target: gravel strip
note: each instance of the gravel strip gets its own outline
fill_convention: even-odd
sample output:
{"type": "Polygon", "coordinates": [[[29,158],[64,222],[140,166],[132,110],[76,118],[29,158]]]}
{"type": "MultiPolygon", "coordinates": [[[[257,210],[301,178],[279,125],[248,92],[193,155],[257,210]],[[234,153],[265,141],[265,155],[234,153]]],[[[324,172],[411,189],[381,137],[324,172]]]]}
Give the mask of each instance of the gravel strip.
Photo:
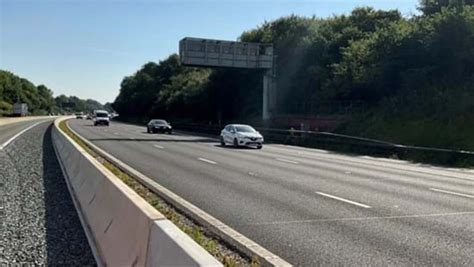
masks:
{"type": "Polygon", "coordinates": [[[51,136],[51,122],[39,125],[21,135],[0,153],[0,248],[0,265],[20,263],[39,265],[72,265],[88,266],[95,265],[94,259],[70,196],[52,145],[51,136]]]}

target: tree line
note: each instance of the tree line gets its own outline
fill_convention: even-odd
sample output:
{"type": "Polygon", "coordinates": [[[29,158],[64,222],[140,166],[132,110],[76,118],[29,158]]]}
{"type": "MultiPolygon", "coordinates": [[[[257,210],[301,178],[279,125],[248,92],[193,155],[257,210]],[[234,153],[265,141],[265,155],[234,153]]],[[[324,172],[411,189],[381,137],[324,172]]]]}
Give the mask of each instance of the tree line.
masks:
{"type": "MultiPolygon", "coordinates": [[[[348,122],[340,127],[337,131],[410,143],[456,147],[474,144],[459,135],[445,132],[461,130],[465,133],[474,133],[473,126],[465,123],[474,119],[474,0],[423,0],[418,4],[419,14],[405,17],[397,10],[378,10],[368,7],[355,8],[351,13],[327,18],[290,16],[267,22],[255,28],[242,33],[239,40],[247,42],[273,43],[277,57],[278,113],[314,115],[323,111],[329,114],[338,112],[337,106],[353,103],[348,122]]],[[[166,59],[157,63],[149,62],[134,74],[123,79],[120,88],[120,92],[112,106],[124,117],[163,117],[215,122],[221,119],[225,121],[258,119],[261,113],[262,93],[262,73],[252,70],[194,68],[181,66],[177,55],[171,55],[166,59]]]]}
{"type": "MultiPolygon", "coordinates": [[[[91,99],[84,100],[74,96],[70,96],[60,95],[56,97],[53,96],[53,91],[44,85],[40,85],[36,86],[31,82],[8,71],[0,70],[0,116],[11,114],[13,103],[20,101],[27,104],[31,115],[43,115],[63,113],[68,113],[80,111],[87,112],[97,109],[102,109],[105,107],[100,103],[91,99]]],[[[110,107],[110,102],[108,106],[110,107]]]]}
{"type": "MultiPolygon", "coordinates": [[[[354,9],[350,14],[323,19],[314,17],[310,18],[293,15],[263,24],[255,29],[244,32],[239,39],[248,42],[274,43],[277,58],[278,102],[283,113],[310,113],[312,108],[324,103],[341,103],[345,101],[355,101],[374,106],[382,100],[394,97],[406,98],[416,96],[426,89],[435,93],[443,88],[465,86],[472,83],[473,47],[473,9],[467,1],[433,1],[427,0],[420,3],[421,15],[405,18],[396,10],[382,11],[367,7],[354,9]],[[294,109],[285,110],[288,106],[294,109]]],[[[121,84],[120,93],[115,102],[115,106],[123,115],[140,116],[153,114],[174,115],[184,115],[199,119],[203,116],[210,120],[215,120],[218,112],[223,112],[227,119],[260,115],[261,105],[261,74],[255,71],[228,69],[199,69],[180,66],[177,54],[157,63],[147,63],[133,75],[125,78],[121,84]]]]}

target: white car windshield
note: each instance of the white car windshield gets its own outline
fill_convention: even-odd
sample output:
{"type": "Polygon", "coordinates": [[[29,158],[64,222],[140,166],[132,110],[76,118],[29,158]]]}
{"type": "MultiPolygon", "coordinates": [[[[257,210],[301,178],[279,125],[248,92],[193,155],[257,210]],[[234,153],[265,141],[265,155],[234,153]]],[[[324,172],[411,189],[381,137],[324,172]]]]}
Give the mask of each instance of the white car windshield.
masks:
{"type": "Polygon", "coordinates": [[[240,126],[235,126],[235,128],[237,132],[252,133],[256,132],[256,130],[249,126],[245,125],[238,125],[240,126]]]}

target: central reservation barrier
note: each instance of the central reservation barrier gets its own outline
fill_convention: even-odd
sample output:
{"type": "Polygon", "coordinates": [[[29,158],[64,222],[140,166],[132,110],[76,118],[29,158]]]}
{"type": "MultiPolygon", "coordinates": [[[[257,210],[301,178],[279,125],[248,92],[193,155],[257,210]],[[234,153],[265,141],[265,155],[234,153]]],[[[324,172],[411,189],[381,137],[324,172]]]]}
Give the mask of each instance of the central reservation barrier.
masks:
{"type": "Polygon", "coordinates": [[[54,147],[74,203],[95,258],[99,266],[223,266],[218,261],[131,189],[80,146],[76,143],[59,128],[59,123],[66,118],[59,118],[55,120],[52,135],[54,147]]]}

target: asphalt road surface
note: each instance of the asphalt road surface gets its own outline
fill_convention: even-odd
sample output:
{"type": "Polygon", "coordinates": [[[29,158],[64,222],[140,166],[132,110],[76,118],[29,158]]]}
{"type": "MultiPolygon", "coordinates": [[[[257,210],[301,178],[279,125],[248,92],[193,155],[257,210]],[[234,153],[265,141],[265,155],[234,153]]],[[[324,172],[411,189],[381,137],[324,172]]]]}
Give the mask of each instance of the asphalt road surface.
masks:
{"type": "Polygon", "coordinates": [[[280,145],[265,145],[262,150],[221,147],[216,139],[181,133],[171,135],[157,134],[147,134],[145,127],[112,122],[110,127],[93,127],[91,121],[73,120],[69,123],[74,130],[108,152],[166,187],[288,261],[298,266],[332,265],[382,266],[393,265],[412,265],[474,266],[474,171],[446,169],[417,165],[400,161],[349,156],[319,150],[280,145]]]}
{"type": "Polygon", "coordinates": [[[38,118],[40,119],[34,119],[26,121],[15,122],[3,125],[0,125],[0,149],[1,149],[10,143],[17,136],[23,132],[31,128],[35,125],[37,125],[41,122],[47,121],[51,121],[53,119],[38,118]]]}

